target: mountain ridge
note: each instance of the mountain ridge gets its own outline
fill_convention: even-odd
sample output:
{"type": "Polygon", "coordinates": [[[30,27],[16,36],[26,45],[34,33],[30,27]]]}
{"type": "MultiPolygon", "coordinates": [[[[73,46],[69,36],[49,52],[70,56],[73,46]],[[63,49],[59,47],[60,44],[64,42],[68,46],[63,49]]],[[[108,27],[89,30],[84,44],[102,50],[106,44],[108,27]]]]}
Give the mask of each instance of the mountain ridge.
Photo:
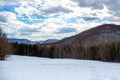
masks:
{"type": "Polygon", "coordinates": [[[100,25],[95,27],[82,32],[76,35],[66,38],[63,39],[58,42],[57,44],[64,45],[69,45],[77,43],[81,44],[85,42],[93,43],[94,42],[98,42],[110,40],[114,38],[116,38],[120,39],[120,25],[110,24],[102,24],[104,25],[100,25]]]}
{"type": "Polygon", "coordinates": [[[7,38],[9,42],[11,42],[15,43],[16,42],[20,44],[20,43],[27,44],[42,44],[53,43],[58,41],[60,40],[54,39],[48,39],[44,41],[32,41],[27,39],[23,39],[11,38],[7,38]]]}

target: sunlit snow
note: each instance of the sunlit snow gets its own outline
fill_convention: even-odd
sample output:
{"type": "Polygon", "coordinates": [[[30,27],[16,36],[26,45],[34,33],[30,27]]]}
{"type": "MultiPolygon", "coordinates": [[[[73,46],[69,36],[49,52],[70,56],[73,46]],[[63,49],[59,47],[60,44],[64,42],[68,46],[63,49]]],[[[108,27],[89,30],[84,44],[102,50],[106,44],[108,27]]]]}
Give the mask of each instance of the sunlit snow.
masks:
{"type": "Polygon", "coordinates": [[[0,80],[120,80],[120,63],[112,63],[96,61],[83,60],[65,59],[52,59],[44,58],[32,57],[20,56],[12,55],[4,61],[0,61],[0,80]]]}

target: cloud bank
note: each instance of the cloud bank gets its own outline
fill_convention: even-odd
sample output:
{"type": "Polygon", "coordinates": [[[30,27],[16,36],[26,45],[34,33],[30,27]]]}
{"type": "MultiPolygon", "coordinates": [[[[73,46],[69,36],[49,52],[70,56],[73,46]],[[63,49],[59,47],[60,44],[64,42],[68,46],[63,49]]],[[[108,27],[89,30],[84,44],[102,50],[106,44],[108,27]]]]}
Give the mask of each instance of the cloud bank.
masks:
{"type": "Polygon", "coordinates": [[[120,5],[120,1],[118,0],[75,0],[0,0],[0,26],[3,27],[6,32],[10,38],[23,38],[33,40],[37,40],[56,39],[61,39],[65,37],[71,36],[81,32],[85,30],[96,26],[101,24],[108,23],[112,23],[119,24],[120,18],[120,8],[119,10],[120,5]]]}

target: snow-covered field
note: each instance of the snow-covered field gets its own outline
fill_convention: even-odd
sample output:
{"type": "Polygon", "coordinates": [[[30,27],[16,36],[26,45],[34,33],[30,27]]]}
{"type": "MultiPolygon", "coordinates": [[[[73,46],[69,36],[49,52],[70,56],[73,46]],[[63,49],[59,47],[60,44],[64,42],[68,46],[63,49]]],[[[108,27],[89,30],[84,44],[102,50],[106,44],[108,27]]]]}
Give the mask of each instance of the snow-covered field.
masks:
{"type": "Polygon", "coordinates": [[[34,57],[18,56],[12,55],[11,57],[4,61],[0,61],[0,80],[120,80],[120,63],[111,63],[95,61],[83,60],[64,59],[57,59],[39,58],[34,57]]]}

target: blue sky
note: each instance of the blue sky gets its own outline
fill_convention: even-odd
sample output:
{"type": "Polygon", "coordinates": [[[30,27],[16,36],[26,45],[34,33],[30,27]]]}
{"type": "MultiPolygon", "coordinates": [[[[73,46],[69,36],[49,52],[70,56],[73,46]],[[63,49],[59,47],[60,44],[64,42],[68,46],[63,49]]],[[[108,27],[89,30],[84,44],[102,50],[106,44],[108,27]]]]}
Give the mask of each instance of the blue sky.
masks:
{"type": "Polygon", "coordinates": [[[111,23],[118,24],[120,23],[120,0],[0,0],[0,25],[4,30],[9,38],[22,38],[31,40],[36,41],[34,40],[40,41],[38,40],[55,39],[62,39],[62,38],[74,35],[86,30],[94,27],[101,24],[111,23]]]}

